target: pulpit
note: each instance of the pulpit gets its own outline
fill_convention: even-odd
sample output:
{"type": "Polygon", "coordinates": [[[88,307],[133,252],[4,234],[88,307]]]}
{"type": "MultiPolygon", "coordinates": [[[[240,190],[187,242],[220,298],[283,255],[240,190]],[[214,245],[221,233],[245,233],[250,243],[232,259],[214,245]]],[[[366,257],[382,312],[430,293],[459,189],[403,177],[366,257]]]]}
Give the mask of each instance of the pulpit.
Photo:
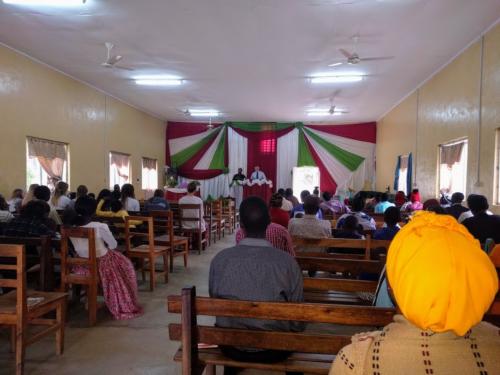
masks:
{"type": "Polygon", "coordinates": [[[261,198],[268,204],[270,201],[272,194],[272,188],[273,186],[271,181],[263,181],[265,180],[257,181],[253,181],[245,180],[243,184],[242,183],[243,189],[243,197],[244,199],[251,196],[257,196],[261,198]]]}

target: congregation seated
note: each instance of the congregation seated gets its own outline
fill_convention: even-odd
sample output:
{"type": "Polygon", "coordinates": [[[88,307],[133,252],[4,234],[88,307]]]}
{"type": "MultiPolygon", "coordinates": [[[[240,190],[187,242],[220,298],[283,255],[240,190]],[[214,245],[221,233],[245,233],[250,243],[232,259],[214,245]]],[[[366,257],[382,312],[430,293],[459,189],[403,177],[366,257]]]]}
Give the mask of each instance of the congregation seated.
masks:
{"type": "Polygon", "coordinates": [[[39,185],[35,187],[33,194],[34,198],[45,202],[49,205],[49,213],[48,217],[55,222],[56,225],[61,225],[62,221],[55,207],[50,205],[49,202],[51,198],[51,195],[50,190],[47,186],[43,185],[39,185]]]}
{"type": "MultiPolygon", "coordinates": [[[[265,239],[266,229],[270,223],[269,213],[265,202],[257,197],[249,197],[242,202],[240,208],[240,224],[246,233],[246,237],[235,246],[221,251],[213,259],[210,265],[209,280],[209,296],[215,298],[254,301],[279,302],[303,302],[303,280],[300,268],[293,257],[275,248],[265,239]]],[[[215,326],[229,328],[251,329],[280,331],[301,331],[305,326],[299,322],[217,317],[215,326]]],[[[291,353],[284,351],[255,350],[251,348],[240,348],[221,346],[220,350],[227,356],[239,361],[263,362],[282,361],[291,353]]],[[[226,368],[225,374],[237,374],[237,369],[226,368]]]]}
{"type": "Polygon", "coordinates": [[[281,209],[288,212],[289,213],[293,210],[294,206],[292,202],[287,199],[285,195],[285,189],[281,188],[279,190],[278,188],[277,194],[282,197],[282,204],[281,209]]]}
{"type": "MultiPolygon", "coordinates": [[[[273,246],[275,248],[282,250],[286,252],[292,256],[295,256],[295,253],[291,236],[286,228],[278,224],[271,222],[267,227],[265,236],[266,240],[270,242],[273,246]]],[[[240,227],[236,232],[235,237],[235,241],[238,245],[240,241],[246,237],[246,233],[244,229],[240,227]]]]}
{"type": "Polygon", "coordinates": [[[300,203],[297,197],[294,196],[292,188],[287,188],[285,191],[285,198],[292,203],[292,206],[295,207],[300,205],[300,203]]]}
{"type": "Polygon", "coordinates": [[[421,210],[423,209],[423,205],[421,201],[420,194],[418,189],[413,189],[411,194],[410,196],[410,200],[411,204],[409,208],[412,210],[410,211],[416,211],[421,210]]]}
{"type": "Polygon", "coordinates": [[[451,204],[450,206],[446,208],[446,212],[454,217],[458,220],[461,214],[470,210],[462,205],[462,204],[464,200],[464,194],[463,194],[459,192],[456,192],[452,194],[451,199],[451,204]]]}
{"type": "Polygon", "coordinates": [[[51,207],[57,210],[64,210],[72,204],[71,200],[67,195],[69,185],[63,181],[59,181],[56,185],[53,193],[49,203],[51,207]]]}
{"type": "MultiPolygon", "coordinates": [[[[96,216],[114,218],[122,218],[125,222],[125,218],[129,216],[128,211],[124,210],[123,207],[122,202],[119,200],[110,199],[107,206],[108,210],[103,210],[102,207],[105,201],[106,200],[101,200],[98,205],[95,212],[96,216]]],[[[139,225],[142,223],[141,221],[131,220],[130,223],[131,227],[136,227],[134,226],[139,225]]],[[[115,226],[124,226],[117,223],[116,223],[115,226]]]]}
{"type": "Polygon", "coordinates": [[[317,216],[320,205],[320,199],[312,195],[308,195],[303,200],[304,217],[300,218],[292,218],[288,225],[288,230],[291,236],[311,238],[328,238],[332,237],[331,224],[329,221],[320,219],[317,216]]]}
{"type": "Polygon", "coordinates": [[[121,202],[123,206],[123,210],[124,209],[129,212],[139,212],[140,210],[140,206],[139,202],[135,197],[134,185],[130,184],[127,183],[122,186],[121,191],[121,202]]]}
{"type": "Polygon", "coordinates": [[[271,222],[275,223],[287,228],[290,219],[289,212],[288,212],[282,208],[283,204],[283,197],[279,194],[273,194],[270,201],[269,213],[271,218],[271,222]]]}
{"type": "Polygon", "coordinates": [[[379,331],[358,334],[352,337],[352,343],[340,350],[331,368],[330,375],[364,374],[371,373],[394,375],[409,373],[416,374],[500,374],[500,329],[481,320],[490,307],[498,290],[498,276],[492,263],[471,235],[452,216],[423,212],[418,214],[398,234],[392,242],[387,259],[387,276],[389,292],[398,310],[393,322],[379,331]],[[435,255],[439,248],[439,256],[435,255]]]}
{"type": "Polygon", "coordinates": [[[319,207],[326,212],[330,212],[333,214],[340,215],[351,212],[350,210],[344,203],[340,201],[340,197],[337,195],[333,196],[328,192],[326,191],[322,193],[323,201],[319,207]]]}
{"type": "MultiPolygon", "coordinates": [[[[432,198],[423,202],[422,208],[426,211],[434,210],[434,208],[437,207],[441,207],[440,201],[434,198],[432,198]]],[[[432,211],[434,212],[436,211],[432,211]]]]}
{"type": "Polygon", "coordinates": [[[77,188],[74,198],[70,196],[71,200],[70,206],[72,207],[70,208],[74,208],[74,203],[75,205],[76,201],[78,198],[87,196],[89,192],[87,186],[83,185],[79,185],[77,188]]]}
{"type": "MultiPolygon", "coordinates": [[[[196,182],[192,181],[187,186],[187,194],[178,200],[179,205],[186,204],[192,204],[201,206],[201,217],[199,217],[199,211],[194,209],[187,209],[183,210],[183,217],[188,218],[200,218],[201,224],[202,232],[206,232],[206,224],[204,218],[204,205],[203,200],[199,197],[195,195],[197,190],[198,186],[196,182]]],[[[195,221],[182,221],[182,228],[195,229],[199,227],[199,223],[195,221]]]]}
{"type": "Polygon", "coordinates": [[[23,199],[23,190],[18,188],[13,190],[11,197],[7,202],[9,207],[9,212],[14,213],[19,212],[21,208],[23,199]]]}
{"type": "Polygon", "coordinates": [[[9,205],[5,199],[1,194],[0,197],[0,223],[6,223],[12,220],[14,217],[9,208],[9,205]]]}
{"type": "Polygon", "coordinates": [[[474,216],[464,220],[462,224],[468,229],[471,234],[483,244],[484,244],[489,237],[496,243],[500,243],[500,216],[496,215],[489,215],[488,212],[489,205],[485,196],[474,194],[470,194],[467,199],[467,204],[474,216]]]}
{"type": "Polygon", "coordinates": [[[8,222],[4,229],[4,234],[13,237],[30,237],[51,236],[55,235],[56,224],[48,216],[50,211],[50,207],[45,201],[39,200],[29,201],[22,209],[19,217],[14,218],[8,222]]]}
{"type": "MultiPolygon", "coordinates": [[[[97,206],[96,202],[92,197],[80,197],[75,204],[75,211],[77,215],[74,219],[72,224],[79,227],[95,229],[96,255],[98,259],[97,265],[102,288],[104,293],[104,299],[107,307],[115,319],[130,319],[142,314],[142,309],[138,302],[138,294],[136,276],[134,268],[130,260],[122,254],[116,250],[117,243],[110,230],[107,224],[94,221],[92,221],[97,206]]],[[[84,238],[70,238],[75,250],[79,257],[85,258],[89,258],[89,251],[88,240],[84,238]]],[[[74,273],[86,275],[89,271],[85,268],[81,267],[75,267],[74,273]]]]}
{"type": "Polygon", "coordinates": [[[396,207],[389,207],[384,213],[384,220],[385,226],[375,231],[373,238],[377,240],[392,240],[398,232],[399,232],[400,228],[398,223],[401,221],[401,217],[399,209],[396,207]]]}
{"type": "Polygon", "coordinates": [[[24,196],[23,201],[22,199],[21,207],[23,207],[29,202],[35,199],[34,193],[35,189],[40,185],[36,184],[31,184],[28,189],[28,190],[24,196]]]}
{"type": "Polygon", "coordinates": [[[364,203],[363,198],[359,196],[354,199],[352,203],[351,212],[345,214],[340,217],[337,223],[337,229],[342,229],[345,221],[347,217],[351,216],[351,215],[356,217],[360,225],[362,226],[363,230],[376,230],[376,224],[374,219],[363,211],[364,207],[364,203]]]}
{"type": "MultiPolygon", "coordinates": [[[[294,218],[300,218],[304,216],[305,212],[304,207],[305,199],[311,195],[309,191],[307,190],[303,190],[300,195],[302,203],[301,205],[300,203],[296,206],[295,206],[291,213],[291,217],[294,218]]],[[[319,219],[323,219],[322,213],[320,209],[315,216],[319,219]]]]}
{"type": "Polygon", "coordinates": [[[351,215],[346,218],[343,226],[340,230],[336,232],[334,236],[335,238],[354,239],[365,239],[364,235],[359,232],[360,226],[358,220],[356,216],[351,215]]]}
{"type": "Polygon", "coordinates": [[[388,201],[389,198],[387,193],[383,193],[380,197],[380,201],[374,208],[374,213],[384,213],[389,207],[393,207],[396,205],[395,204],[388,201]]]}
{"type": "Polygon", "coordinates": [[[164,199],[165,194],[163,190],[161,189],[156,189],[152,198],[148,199],[145,203],[144,207],[144,211],[148,212],[153,211],[168,211],[170,208],[169,204],[165,198],[164,199]]]}

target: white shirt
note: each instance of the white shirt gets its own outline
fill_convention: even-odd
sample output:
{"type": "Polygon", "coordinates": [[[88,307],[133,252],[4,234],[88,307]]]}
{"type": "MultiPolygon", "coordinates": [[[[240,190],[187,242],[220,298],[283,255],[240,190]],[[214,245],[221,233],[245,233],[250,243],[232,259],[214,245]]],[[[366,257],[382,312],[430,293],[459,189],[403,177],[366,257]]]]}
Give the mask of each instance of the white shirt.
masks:
{"type": "Polygon", "coordinates": [[[20,208],[22,202],[22,198],[14,198],[8,201],[7,202],[9,206],[9,210],[11,213],[15,213],[16,212],[18,208],[20,208]]]}
{"type": "Polygon", "coordinates": [[[12,220],[15,217],[8,211],[0,210],[0,223],[6,223],[12,220]]]}
{"type": "Polygon", "coordinates": [[[253,180],[267,180],[265,173],[259,170],[260,171],[254,171],[251,175],[250,179],[253,180]]]}
{"type": "Polygon", "coordinates": [[[140,204],[138,200],[134,198],[128,197],[124,205],[123,209],[127,211],[134,212],[139,212],[140,210],[140,204]]]}
{"type": "Polygon", "coordinates": [[[281,209],[288,212],[293,210],[293,206],[292,202],[284,198],[282,200],[282,204],[281,209]]]}
{"type": "Polygon", "coordinates": [[[52,205],[52,198],[51,201],[50,200],[52,206],[57,210],[63,210],[67,208],[71,203],[71,199],[66,196],[62,195],[64,196],[60,196],[58,200],[56,205],[52,205]]]}
{"type": "MultiPolygon", "coordinates": [[[[192,204],[201,205],[201,216],[202,214],[201,223],[201,227],[202,231],[206,230],[205,222],[203,218],[204,214],[204,210],[203,201],[200,197],[192,195],[187,195],[178,200],[178,205],[185,204],[192,204]]],[[[183,212],[183,217],[190,218],[198,218],[199,211],[195,209],[184,209],[183,212]]],[[[198,228],[198,221],[182,221],[182,228],[193,229],[198,228]]]]}
{"type": "MultiPolygon", "coordinates": [[[[96,254],[97,258],[104,256],[108,251],[108,249],[116,249],[117,243],[110,230],[107,224],[98,222],[91,222],[81,227],[86,228],[95,228],[96,254]]],[[[75,250],[80,257],[85,258],[89,258],[89,251],[88,240],[83,238],[70,238],[75,250]]]]}

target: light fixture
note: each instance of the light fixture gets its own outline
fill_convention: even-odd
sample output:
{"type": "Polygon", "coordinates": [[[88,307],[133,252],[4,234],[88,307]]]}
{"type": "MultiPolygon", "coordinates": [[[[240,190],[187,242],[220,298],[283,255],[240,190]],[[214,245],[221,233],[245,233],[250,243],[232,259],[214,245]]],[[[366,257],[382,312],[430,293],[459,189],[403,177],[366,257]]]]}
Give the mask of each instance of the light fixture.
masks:
{"type": "Polygon", "coordinates": [[[58,7],[74,7],[81,6],[85,4],[87,0],[2,0],[4,4],[14,5],[35,6],[58,7]]]}
{"type": "Polygon", "coordinates": [[[312,77],[311,78],[311,83],[317,84],[326,83],[345,83],[358,82],[363,80],[363,76],[361,75],[320,75],[312,77]]]}
{"type": "Polygon", "coordinates": [[[189,109],[188,111],[190,116],[197,117],[218,117],[220,114],[221,113],[217,110],[211,109],[189,109]]]}
{"type": "Polygon", "coordinates": [[[157,75],[158,76],[138,76],[134,77],[135,82],[137,85],[156,86],[177,86],[182,84],[183,80],[178,77],[157,75]]]}

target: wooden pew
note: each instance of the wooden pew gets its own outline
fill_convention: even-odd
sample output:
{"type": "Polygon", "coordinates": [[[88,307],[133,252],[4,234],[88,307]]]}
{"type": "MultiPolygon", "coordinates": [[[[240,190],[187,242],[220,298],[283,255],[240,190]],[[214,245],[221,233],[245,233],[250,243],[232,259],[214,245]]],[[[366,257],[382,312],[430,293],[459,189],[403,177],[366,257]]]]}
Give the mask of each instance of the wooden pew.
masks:
{"type": "Polygon", "coordinates": [[[366,299],[362,299],[357,293],[362,292],[375,293],[378,283],[377,281],[345,279],[316,278],[304,277],[304,301],[312,303],[330,303],[337,304],[360,305],[371,305],[373,302],[366,299]]]}
{"type": "Polygon", "coordinates": [[[292,239],[293,243],[296,248],[296,253],[300,253],[300,249],[297,248],[303,247],[308,248],[329,249],[333,248],[364,249],[364,259],[368,260],[372,258],[372,252],[374,249],[383,248],[387,250],[389,248],[391,241],[381,240],[374,240],[368,237],[364,240],[358,239],[325,238],[320,239],[314,238],[294,237],[292,239]]]}
{"type": "MultiPolygon", "coordinates": [[[[54,248],[60,249],[60,240],[48,236],[34,237],[22,237],[0,236],[0,244],[18,244],[23,245],[26,247],[36,247],[39,251],[39,288],[43,291],[53,291],[55,287],[53,252],[54,248]]],[[[26,272],[34,272],[38,267],[36,265],[26,272]]]]}
{"type": "Polygon", "coordinates": [[[322,257],[310,256],[306,253],[303,257],[302,255],[296,256],[297,261],[302,270],[311,271],[320,271],[332,273],[337,273],[348,274],[355,278],[363,274],[373,274],[380,275],[385,263],[383,260],[377,260],[341,259],[330,257],[326,254],[322,257]]]}
{"type": "Polygon", "coordinates": [[[329,333],[285,332],[222,328],[211,326],[201,326],[197,324],[197,317],[201,315],[207,316],[232,317],[296,321],[311,323],[323,323],[381,327],[391,323],[395,310],[384,308],[297,303],[260,302],[227,300],[204,297],[196,297],[195,287],[182,288],[182,296],[169,296],[167,305],[169,313],[182,314],[182,324],[173,323],[169,325],[170,340],[181,341],[182,345],[175,355],[174,360],[182,362],[182,375],[201,374],[206,368],[208,374],[215,374],[215,366],[227,366],[275,371],[303,372],[309,374],[327,374],[336,353],[343,347],[351,342],[350,336],[329,333]],[[294,352],[291,356],[282,362],[272,363],[260,363],[238,362],[224,355],[215,345],[222,345],[294,352]]]}

